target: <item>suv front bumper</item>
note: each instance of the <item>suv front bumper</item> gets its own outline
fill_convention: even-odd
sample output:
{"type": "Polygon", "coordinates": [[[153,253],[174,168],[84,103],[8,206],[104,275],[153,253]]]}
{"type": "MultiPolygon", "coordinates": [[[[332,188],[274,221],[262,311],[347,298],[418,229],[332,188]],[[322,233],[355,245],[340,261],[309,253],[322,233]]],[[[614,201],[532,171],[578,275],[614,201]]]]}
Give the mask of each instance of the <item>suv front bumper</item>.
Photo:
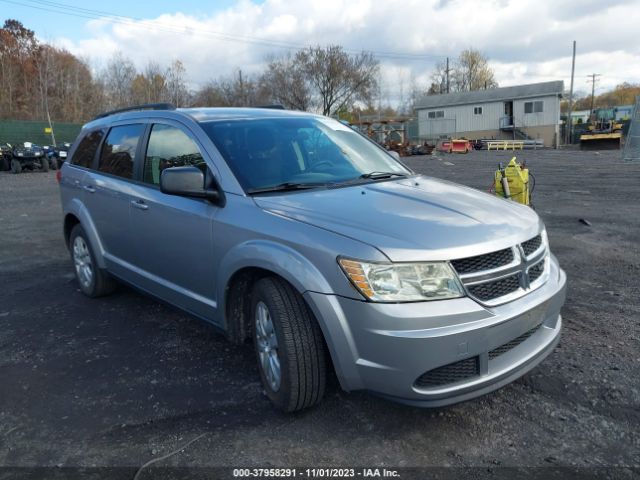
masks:
{"type": "Polygon", "coordinates": [[[549,279],[542,287],[512,302],[495,307],[484,307],[469,298],[442,301],[390,304],[373,303],[329,295],[306,292],[305,297],[322,326],[341,385],[346,390],[368,390],[401,402],[415,405],[437,407],[470,399],[504,386],[530,370],[550,354],[560,339],[561,321],[560,310],[566,296],[566,275],[559,267],[555,258],[551,257],[549,279]],[[458,373],[447,380],[446,374],[435,376],[445,383],[419,382],[421,375],[444,366],[452,367],[438,371],[458,373]],[[475,374],[461,378],[457,366],[465,364],[474,364],[475,374]]]}

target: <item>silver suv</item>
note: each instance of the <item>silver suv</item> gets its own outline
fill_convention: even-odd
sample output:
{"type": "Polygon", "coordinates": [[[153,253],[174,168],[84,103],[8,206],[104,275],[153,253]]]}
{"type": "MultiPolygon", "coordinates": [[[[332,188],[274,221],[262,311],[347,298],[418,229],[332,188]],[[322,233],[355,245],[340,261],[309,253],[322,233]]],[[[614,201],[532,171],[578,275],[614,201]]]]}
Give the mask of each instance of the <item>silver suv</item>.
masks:
{"type": "Polygon", "coordinates": [[[328,369],[334,370],[343,390],[365,390],[412,405],[441,406],[473,398],[512,382],[543,360],[559,342],[566,276],[550,252],[544,225],[532,209],[465,187],[412,172],[389,153],[339,121],[307,113],[270,109],[178,109],[158,104],[105,114],[84,126],[60,174],[65,236],[81,290],[93,298],[112,292],[115,278],[180,308],[222,330],[232,342],[254,341],[260,376],[268,397],[282,410],[295,411],[317,404],[323,396],[328,369]]]}

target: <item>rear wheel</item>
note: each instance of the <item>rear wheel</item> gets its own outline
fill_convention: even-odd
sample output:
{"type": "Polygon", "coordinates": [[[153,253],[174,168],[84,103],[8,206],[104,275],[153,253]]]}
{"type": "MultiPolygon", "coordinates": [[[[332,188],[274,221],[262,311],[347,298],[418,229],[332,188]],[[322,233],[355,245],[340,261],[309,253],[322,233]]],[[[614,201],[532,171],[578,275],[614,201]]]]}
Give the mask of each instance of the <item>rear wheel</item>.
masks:
{"type": "Polygon", "coordinates": [[[20,161],[15,159],[12,159],[11,162],[11,169],[12,173],[17,174],[21,173],[22,169],[22,167],[20,161]]]}
{"type": "Polygon", "coordinates": [[[275,405],[284,411],[289,412],[305,409],[319,403],[324,394],[326,379],[326,366],[325,349],[322,333],[316,320],[300,294],[290,285],[279,278],[267,277],[257,282],[253,290],[252,309],[253,337],[261,379],[267,395],[275,405]]]}
{"type": "Polygon", "coordinates": [[[115,289],[116,283],[108,274],[105,270],[99,268],[95,260],[95,256],[92,250],[86,234],[79,223],[72,229],[69,242],[71,257],[74,264],[75,274],[81,290],[86,295],[90,297],[97,297],[106,295],[110,293],[115,289]]]}

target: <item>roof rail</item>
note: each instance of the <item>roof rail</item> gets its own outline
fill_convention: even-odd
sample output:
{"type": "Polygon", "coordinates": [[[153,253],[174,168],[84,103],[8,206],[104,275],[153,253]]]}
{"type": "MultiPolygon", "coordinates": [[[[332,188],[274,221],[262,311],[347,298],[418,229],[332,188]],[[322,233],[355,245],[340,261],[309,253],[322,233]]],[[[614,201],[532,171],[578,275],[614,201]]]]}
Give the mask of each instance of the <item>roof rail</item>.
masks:
{"type": "Polygon", "coordinates": [[[167,103],[150,103],[148,104],[136,105],[105,112],[98,115],[94,118],[94,120],[106,117],[114,114],[121,113],[129,111],[144,110],[175,110],[176,108],[173,104],[167,103]]]}
{"type": "Polygon", "coordinates": [[[258,105],[253,108],[273,109],[284,110],[287,109],[281,104],[273,104],[269,105],[258,105]]]}

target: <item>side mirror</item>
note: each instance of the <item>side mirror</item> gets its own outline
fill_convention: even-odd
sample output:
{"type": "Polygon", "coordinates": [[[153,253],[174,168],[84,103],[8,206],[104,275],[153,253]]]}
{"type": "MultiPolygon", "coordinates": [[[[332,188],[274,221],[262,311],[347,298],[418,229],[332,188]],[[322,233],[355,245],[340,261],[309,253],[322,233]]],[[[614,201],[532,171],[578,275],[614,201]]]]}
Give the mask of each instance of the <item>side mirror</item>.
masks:
{"type": "Polygon", "coordinates": [[[205,176],[201,170],[196,167],[190,166],[167,168],[161,172],[160,181],[160,191],[166,194],[206,199],[216,204],[224,204],[224,197],[217,188],[205,188],[205,176]]]}
{"type": "Polygon", "coordinates": [[[400,161],[400,156],[398,152],[396,151],[391,150],[387,152],[391,155],[395,160],[400,161]]]}

